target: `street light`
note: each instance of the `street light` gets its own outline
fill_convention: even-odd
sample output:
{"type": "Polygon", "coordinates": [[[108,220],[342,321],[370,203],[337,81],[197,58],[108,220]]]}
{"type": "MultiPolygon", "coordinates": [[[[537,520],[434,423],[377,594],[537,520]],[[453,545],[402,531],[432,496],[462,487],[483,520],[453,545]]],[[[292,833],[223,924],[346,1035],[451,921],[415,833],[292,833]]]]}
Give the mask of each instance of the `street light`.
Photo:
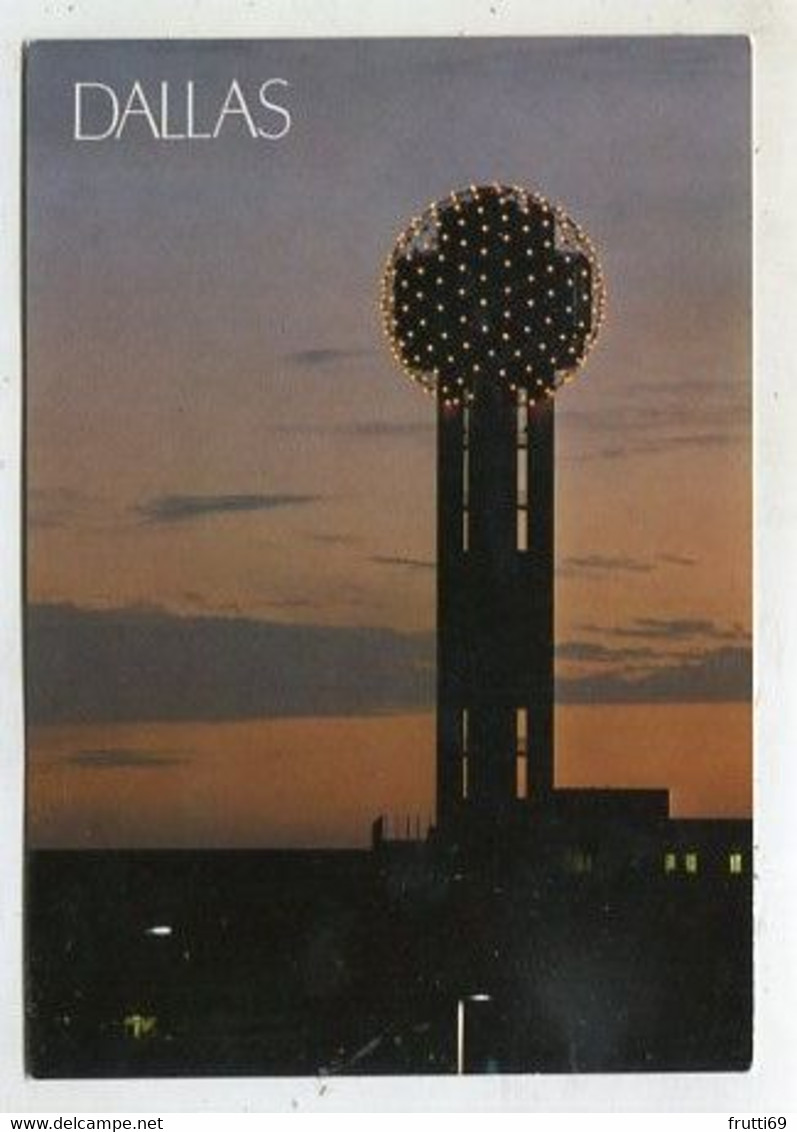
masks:
{"type": "Polygon", "coordinates": [[[457,1005],[457,1074],[462,1076],[465,1072],[465,1035],[466,1003],[484,1003],[492,1001],[492,996],[484,992],[478,992],[459,999],[457,1005]]]}

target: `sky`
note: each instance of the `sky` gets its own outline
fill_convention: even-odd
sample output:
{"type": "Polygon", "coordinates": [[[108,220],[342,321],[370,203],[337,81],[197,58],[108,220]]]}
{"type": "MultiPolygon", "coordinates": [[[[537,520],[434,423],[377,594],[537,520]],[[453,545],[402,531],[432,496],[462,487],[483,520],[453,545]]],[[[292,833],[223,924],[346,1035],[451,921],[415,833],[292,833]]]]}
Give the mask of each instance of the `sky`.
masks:
{"type": "Polygon", "coordinates": [[[384,342],[378,308],[381,271],[396,235],[429,202],[474,181],[520,183],[565,206],[597,245],[608,289],[607,322],[581,376],[557,397],[557,780],[562,784],[669,786],[677,815],[742,815],[750,811],[751,456],[749,50],[742,38],[671,39],[80,43],[38,44],[27,62],[26,318],[29,833],[33,844],[61,846],[363,844],[377,812],[427,816],[434,808],[434,408],[398,371],[384,342]],[[155,142],[140,117],[118,141],[76,142],[72,135],[73,83],[101,81],[125,96],[136,79],[149,94],[167,80],[175,108],[190,79],[200,116],[220,105],[233,77],[249,92],[273,76],[288,81],[277,97],[291,112],[291,130],[279,140],[251,140],[239,115],[211,142],[155,142]]]}

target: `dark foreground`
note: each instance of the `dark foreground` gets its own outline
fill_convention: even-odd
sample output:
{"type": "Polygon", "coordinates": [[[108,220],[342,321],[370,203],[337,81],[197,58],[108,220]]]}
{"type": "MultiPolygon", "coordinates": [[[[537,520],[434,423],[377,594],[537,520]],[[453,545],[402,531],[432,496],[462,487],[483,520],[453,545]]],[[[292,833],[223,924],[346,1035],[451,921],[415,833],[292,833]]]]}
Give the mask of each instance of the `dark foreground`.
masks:
{"type": "Polygon", "coordinates": [[[442,870],[419,846],[409,845],[390,862],[365,852],[36,852],[29,859],[27,941],[28,1068],[40,1077],[403,1073],[729,1070],[749,1067],[752,1002],[750,881],[674,885],[669,877],[638,879],[623,888],[580,876],[543,882],[521,867],[501,876],[442,870]]]}

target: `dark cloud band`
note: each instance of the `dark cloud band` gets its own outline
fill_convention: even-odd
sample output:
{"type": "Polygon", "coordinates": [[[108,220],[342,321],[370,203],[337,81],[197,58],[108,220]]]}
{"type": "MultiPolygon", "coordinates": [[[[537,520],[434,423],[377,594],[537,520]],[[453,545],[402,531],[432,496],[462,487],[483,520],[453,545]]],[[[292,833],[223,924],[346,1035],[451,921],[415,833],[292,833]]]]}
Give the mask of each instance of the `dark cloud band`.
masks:
{"type": "MultiPolygon", "coordinates": [[[[155,609],[87,610],[68,605],[31,606],[27,620],[27,709],[29,722],[42,724],[179,720],[215,721],[263,717],[361,715],[432,709],[434,704],[435,638],[433,633],[402,634],[391,629],[280,623],[243,618],[182,617],[155,609]]],[[[663,662],[651,672],[614,672],[557,680],[557,698],[562,702],[705,702],[749,700],[751,691],[751,649],[741,645],[701,650],[663,662]]],[[[581,659],[599,661],[602,657],[579,646],[581,659]]],[[[560,646],[561,659],[579,659],[570,648],[560,646]]],[[[642,655],[624,657],[639,662],[642,655]]]]}
{"type": "Polygon", "coordinates": [[[328,626],[206,616],[181,617],[159,610],[133,609],[89,610],[67,605],[31,606],[27,627],[27,707],[31,723],[163,720],[223,720],[284,716],[361,715],[432,707],[434,692],[434,634],[402,634],[389,629],[328,626]]]}
{"type": "Polygon", "coordinates": [[[72,765],[92,769],[158,769],[175,766],[185,762],[184,758],[169,753],[132,748],[105,748],[101,749],[79,750],[71,753],[67,760],[72,765]]]}

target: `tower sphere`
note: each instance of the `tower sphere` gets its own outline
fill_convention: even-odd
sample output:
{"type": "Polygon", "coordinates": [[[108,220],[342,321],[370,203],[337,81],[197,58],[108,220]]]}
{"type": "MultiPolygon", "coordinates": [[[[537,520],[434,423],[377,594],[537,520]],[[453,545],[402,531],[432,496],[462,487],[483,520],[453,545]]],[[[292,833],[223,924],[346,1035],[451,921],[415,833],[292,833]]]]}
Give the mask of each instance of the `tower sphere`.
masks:
{"type": "Polygon", "coordinates": [[[562,210],[536,193],[514,186],[494,185],[468,187],[432,204],[399,235],[387,262],[383,278],[382,307],[385,328],[395,357],[412,380],[430,393],[438,393],[444,403],[459,404],[471,401],[478,381],[499,382],[533,402],[549,396],[577,373],[596,339],[604,315],[605,291],[600,266],[593,246],[583,229],[562,210]]]}

